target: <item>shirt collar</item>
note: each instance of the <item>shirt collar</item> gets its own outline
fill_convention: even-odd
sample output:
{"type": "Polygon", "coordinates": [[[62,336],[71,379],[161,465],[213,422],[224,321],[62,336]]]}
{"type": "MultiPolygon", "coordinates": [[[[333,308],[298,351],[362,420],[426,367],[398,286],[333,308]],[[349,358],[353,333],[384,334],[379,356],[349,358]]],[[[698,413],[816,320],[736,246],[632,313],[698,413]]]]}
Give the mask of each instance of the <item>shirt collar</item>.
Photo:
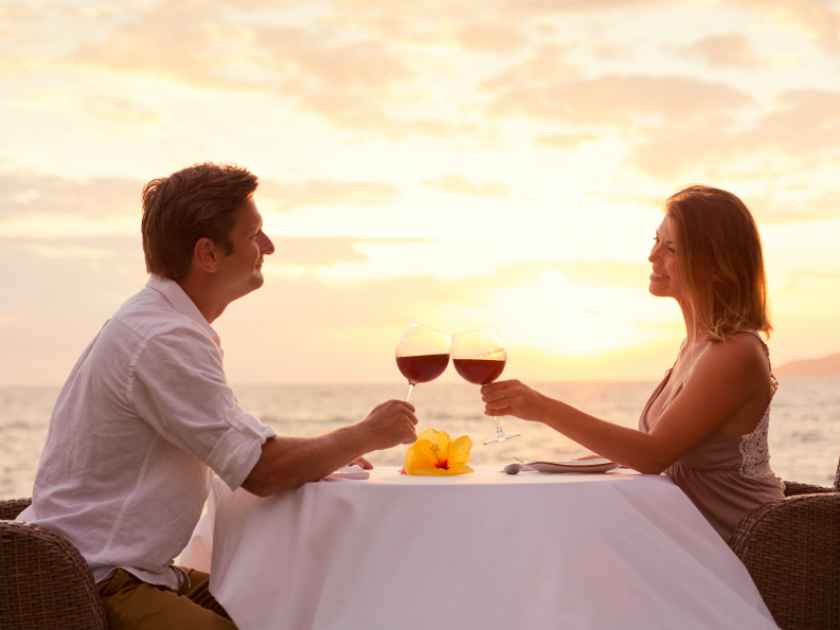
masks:
{"type": "Polygon", "coordinates": [[[159,292],[173,307],[178,312],[188,317],[206,329],[219,347],[220,341],[219,336],[199,310],[193,301],[185,292],[178,283],[170,279],[155,274],[151,274],[147,283],[147,287],[159,292]]]}

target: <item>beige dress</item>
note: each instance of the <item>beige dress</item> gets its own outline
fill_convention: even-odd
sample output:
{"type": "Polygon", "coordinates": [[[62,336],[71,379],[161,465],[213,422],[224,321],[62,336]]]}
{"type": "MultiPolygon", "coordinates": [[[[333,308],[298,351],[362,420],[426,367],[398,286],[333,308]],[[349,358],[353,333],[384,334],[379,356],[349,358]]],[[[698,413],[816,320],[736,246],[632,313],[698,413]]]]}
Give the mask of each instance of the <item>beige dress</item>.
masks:
{"type": "MultiPolygon", "coordinates": [[[[753,432],[738,437],[712,436],[684,454],[665,471],[696,505],[712,525],[725,540],[729,540],[739,522],[745,515],[766,503],[784,496],[783,483],[772,471],[769,464],[768,431],[770,402],[753,432]]],[[[656,420],[649,421],[647,415],[649,409],[670,379],[673,368],[667,371],[664,377],[647,402],[640,418],[639,427],[641,431],[650,432],[656,424],[656,420]]],[[[777,382],[771,371],[771,399],[777,388],[777,382]]],[[[767,347],[759,337],[765,350],[769,358],[767,347]]]]}

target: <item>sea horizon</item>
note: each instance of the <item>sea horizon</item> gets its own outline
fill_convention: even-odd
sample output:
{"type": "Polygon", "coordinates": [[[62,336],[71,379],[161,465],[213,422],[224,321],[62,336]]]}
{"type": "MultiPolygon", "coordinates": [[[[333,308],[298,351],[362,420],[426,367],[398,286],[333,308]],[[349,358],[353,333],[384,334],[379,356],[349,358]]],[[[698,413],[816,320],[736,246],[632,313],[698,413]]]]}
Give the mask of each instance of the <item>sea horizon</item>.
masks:
{"type": "MultiPolygon", "coordinates": [[[[836,466],[840,441],[840,396],[834,378],[783,378],[772,405],[769,438],[771,465],[780,478],[830,486],[836,466]]],[[[385,383],[256,383],[231,386],[242,407],[274,428],[279,435],[310,436],[319,434],[362,420],[374,405],[390,398],[404,398],[407,387],[402,380],[385,383]]],[[[442,380],[417,386],[412,399],[422,429],[432,427],[456,436],[468,435],[473,439],[472,463],[500,466],[518,459],[529,461],[538,459],[562,460],[587,452],[581,446],[543,425],[504,417],[505,427],[515,428],[523,436],[502,445],[488,447],[480,443],[493,432],[493,421],[484,415],[477,386],[459,381],[442,380]]],[[[51,412],[60,387],[43,385],[17,386],[0,385],[0,498],[29,495],[48,428],[51,412]]],[[[652,381],[627,382],[609,381],[556,381],[531,384],[548,395],[560,399],[592,415],[628,427],[636,427],[641,410],[656,384],[652,381]]],[[[371,453],[369,459],[376,465],[402,465],[405,447],[371,453]]]]}

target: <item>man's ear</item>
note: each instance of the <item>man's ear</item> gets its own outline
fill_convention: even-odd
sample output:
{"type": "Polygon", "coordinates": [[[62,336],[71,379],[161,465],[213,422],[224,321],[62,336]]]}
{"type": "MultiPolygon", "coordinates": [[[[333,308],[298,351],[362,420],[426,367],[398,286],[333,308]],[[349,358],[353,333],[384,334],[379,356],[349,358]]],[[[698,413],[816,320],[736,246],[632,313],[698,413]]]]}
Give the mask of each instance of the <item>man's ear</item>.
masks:
{"type": "Polygon", "coordinates": [[[207,237],[201,237],[196,241],[193,252],[193,266],[208,273],[214,273],[217,271],[220,257],[220,252],[213,240],[207,237]]]}

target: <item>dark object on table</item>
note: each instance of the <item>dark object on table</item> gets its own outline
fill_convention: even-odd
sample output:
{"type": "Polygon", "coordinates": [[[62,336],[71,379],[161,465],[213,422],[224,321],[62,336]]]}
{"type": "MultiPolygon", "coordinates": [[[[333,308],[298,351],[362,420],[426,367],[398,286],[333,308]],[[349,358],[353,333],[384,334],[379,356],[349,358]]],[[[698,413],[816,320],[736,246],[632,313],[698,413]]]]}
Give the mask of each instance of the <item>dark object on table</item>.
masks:
{"type": "Polygon", "coordinates": [[[11,521],[30,504],[30,499],[0,501],[0,628],[19,630],[107,630],[108,626],[106,614],[96,590],[92,575],[87,564],[72,544],[59,534],[42,527],[11,521]]]}
{"type": "Polygon", "coordinates": [[[729,544],[746,566],[777,624],[785,630],[840,629],[840,479],[836,478],[834,488],[785,481],[785,498],[765,505],[745,517],[738,526],[729,544]]]}

